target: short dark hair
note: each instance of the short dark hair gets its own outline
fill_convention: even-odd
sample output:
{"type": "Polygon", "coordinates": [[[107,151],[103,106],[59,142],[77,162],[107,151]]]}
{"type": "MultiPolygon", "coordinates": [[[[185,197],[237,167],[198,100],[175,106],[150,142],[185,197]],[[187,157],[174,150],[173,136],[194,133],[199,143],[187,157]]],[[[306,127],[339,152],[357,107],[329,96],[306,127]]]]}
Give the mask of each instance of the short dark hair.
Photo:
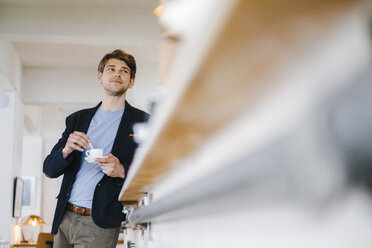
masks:
{"type": "Polygon", "coordinates": [[[112,58],[118,59],[123,61],[127,64],[130,69],[130,75],[131,79],[134,78],[135,78],[136,70],[136,64],[135,60],[133,56],[119,49],[117,49],[110,53],[107,53],[101,60],[98,66],[98,71],[102,73],[103,73],[104,69],[105,66],[108,60],[112,58]]]}

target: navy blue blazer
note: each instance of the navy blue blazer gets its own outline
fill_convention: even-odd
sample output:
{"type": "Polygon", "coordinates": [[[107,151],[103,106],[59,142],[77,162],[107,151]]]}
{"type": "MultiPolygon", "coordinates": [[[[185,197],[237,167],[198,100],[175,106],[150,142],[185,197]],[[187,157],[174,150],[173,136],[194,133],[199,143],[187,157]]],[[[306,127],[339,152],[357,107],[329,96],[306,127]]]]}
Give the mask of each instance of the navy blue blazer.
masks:
{"type": "MultiPolygon", "coordinates": [[[[78,111],[70,115],[66,119],[66,128],[58,142],[53,148],[50,154],[46,157],[43,167],[43,171],[45,175],[52,178],[56,178],[63,175],[63,179],[59,194],[52,227],[52,234],[56,234],[63,217],[75,177],[80,167],[82,152],[74,150],[65,160],[62,156],[62,151],[70,134],[76,131],[87,133],[89,125],[96,111],[102,103],[100,103],[95,107],[78,111]]],[[[91,213],[93,220],[97,226],[104,228],[119,226],[126,216],[122,213],[122,206],[118,200],[119,194],[126,177],[124,179],[120,178],[115,178],[104,175],[97,185],[95,189],[91,213]]],[[[111,153],[116,156],[124,167],[126,176],[134,155],[137,145],[133,139],[133,124],[139,122],[143,122],[147,120],[148,114],[138,109],[133,107],[126,102],[124,111],[114,142],[111,153]]]]}

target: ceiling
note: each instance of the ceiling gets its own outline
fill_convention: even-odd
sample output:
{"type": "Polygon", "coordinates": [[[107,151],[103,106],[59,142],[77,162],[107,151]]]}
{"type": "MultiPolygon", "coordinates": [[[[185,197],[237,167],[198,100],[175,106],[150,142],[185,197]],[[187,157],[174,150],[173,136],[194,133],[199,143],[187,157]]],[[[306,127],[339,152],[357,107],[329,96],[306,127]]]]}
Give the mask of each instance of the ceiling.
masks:
{"type": "Polygon", "coordinates": [[[83,104],[95,102],[100,93],[100,88],[95,81],[93,89],[86,92],[82,99],[80,88],[91,84],[95,77],[97,65],[104,54],[118,48],[122,49],[131,54],[136,58],[138,69],[136,84],[140,85],[138,91],[131,97],[140,104],[144,104],[143,96],[157,85],[158,44],[160,35],[159,22],[152,12],[158,4],[158,0],[61,0],[57,1],[43,0],[0,0],[0,41],[10,42],[19,58],[22,66],[22,77],[21,81],[22,93],[22,99],[25,104],[43,104],[74,103],[83,104]],[[71,92],[71,84],[77,89],[77,93],[71,92]],[[71,80],[70,84],[62,80],[71,80]]]}

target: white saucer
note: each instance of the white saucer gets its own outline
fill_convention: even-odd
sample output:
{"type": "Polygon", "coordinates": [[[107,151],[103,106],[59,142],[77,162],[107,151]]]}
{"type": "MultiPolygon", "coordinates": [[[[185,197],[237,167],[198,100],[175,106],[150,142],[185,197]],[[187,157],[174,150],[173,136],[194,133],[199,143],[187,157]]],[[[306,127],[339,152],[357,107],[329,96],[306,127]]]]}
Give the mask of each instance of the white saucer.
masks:
{"type": "Polygon", "coordinates": [[[106,158],[106,156],[100,157],[93,157],[95,158],[87,156],[84,158],[88,163],[99,163],[94,160],[96,158],[106,158]]]}

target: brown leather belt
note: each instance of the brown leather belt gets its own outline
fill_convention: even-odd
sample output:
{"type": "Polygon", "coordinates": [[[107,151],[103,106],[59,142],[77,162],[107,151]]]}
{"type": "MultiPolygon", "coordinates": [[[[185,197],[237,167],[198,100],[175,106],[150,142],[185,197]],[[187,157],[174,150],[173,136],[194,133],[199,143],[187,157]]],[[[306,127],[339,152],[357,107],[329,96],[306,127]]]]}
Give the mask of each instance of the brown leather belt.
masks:
{"type": "Polygon", "coordinates": [[[67,203],[66,208],[66,210],[70,211],[77,214],[85,216],[90,216],[91,214],[91,209],[85,207],[81,207],[76,205],[70,204],[72,203],[67,203]]]}

